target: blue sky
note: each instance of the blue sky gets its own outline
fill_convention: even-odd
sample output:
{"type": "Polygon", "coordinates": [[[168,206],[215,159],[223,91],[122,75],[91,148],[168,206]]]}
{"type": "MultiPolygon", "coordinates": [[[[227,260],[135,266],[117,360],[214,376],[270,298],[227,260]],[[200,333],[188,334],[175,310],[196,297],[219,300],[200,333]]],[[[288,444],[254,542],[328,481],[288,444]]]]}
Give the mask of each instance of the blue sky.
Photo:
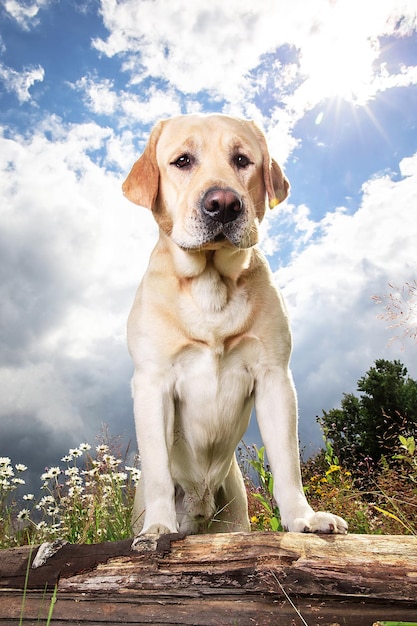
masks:
{"type": "MultiPolygon", "coordinates": [[[[182,113],[221,112],[256,120],[265,130],[273,156],[282,164],[293,187],[286,204],[270,212],[262,227],[262,246],[286,298],[292,322],[294,341],[292,366],[299,397],[301,442],[308,452],[322,442],[314,417],[339,404],[343,392],[355,391],[356,382],[377,358],[401,359],[417,379],[417,347],[410,341],[389,341],[394,331],[376,317],[381,311],[370,298],[416,278],[417,202],[417,11],[414,1],[360,0],[236,0],[187,3],[183,0],[3,0],[0,4],[0,304],[0,453],[42,472],[45,466],[55,465],[69,447],[95,438],[103,422],[114,432],[135,440],[129,385],[132,369],[126,346],[125,323],[135,292],[158,234],[148,211],[126,202],[121,193],[121,183],[143,147],[150,129],[157,120],[182,113]]],[[[245,440],[250,444],[258,436],[252,427],[245,440]]]]}

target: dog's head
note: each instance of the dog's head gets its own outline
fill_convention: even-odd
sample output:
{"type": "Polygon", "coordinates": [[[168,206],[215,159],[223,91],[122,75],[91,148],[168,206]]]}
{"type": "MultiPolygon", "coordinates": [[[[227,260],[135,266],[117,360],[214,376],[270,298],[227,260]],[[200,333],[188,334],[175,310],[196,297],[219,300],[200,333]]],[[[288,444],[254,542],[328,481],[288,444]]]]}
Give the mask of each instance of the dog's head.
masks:
{"type": "Polygon", "coordinates": [[[270,157],[264,135],[253,122],[220,115],[201,116],[192,115],[178,117],[159,122],[152,131],[144,152],[134,165],[123,185],[123,192],[128,199],[137,204],[151,209],[161,229],[182,249],[215,249],[225,245],[247,249],[258,242],[258,225],[264,216],[267,196],[271,208],[286,198],[289,190],[289,184],[277,163],[270,157]]]}

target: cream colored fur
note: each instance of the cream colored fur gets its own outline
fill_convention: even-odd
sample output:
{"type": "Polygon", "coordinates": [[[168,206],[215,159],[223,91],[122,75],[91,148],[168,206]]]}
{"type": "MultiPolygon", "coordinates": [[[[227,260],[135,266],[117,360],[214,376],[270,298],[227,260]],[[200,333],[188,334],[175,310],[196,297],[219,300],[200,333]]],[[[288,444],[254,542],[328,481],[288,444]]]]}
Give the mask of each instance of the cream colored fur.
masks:
{"type": "Polygon", "coordinates": [[[301,482],[298,446],[296,396],[289,367],[291,336],[284,304],[264,257],[257,247],[258,227],[264,215],[267,197],[272,207],[287,196],[289,185],[277,163],[270,158],[263,133],[252,122],[216,115],[210,116],[183,116],[160,122],[153,130],[143,154],[134,165],[122,188],[131,201],[151,209],[159,227],[159,236],[128,320],[128,344],[135,366],[133,382],[134,409],[142,472],[135,500],[134,529],[136,533],[249,531],[246,492],[234,452],[247,428],[253,406],[274,478],[274,492],[284,526],[291,531],[346,532],[347,526],[343,519],[329,513],[315,513],[306,501],[301,482]],[[213,219],[206,212],[208,190],[220,190],[221,200],[228,189],[239,202],[231,220],[213,219]]]}

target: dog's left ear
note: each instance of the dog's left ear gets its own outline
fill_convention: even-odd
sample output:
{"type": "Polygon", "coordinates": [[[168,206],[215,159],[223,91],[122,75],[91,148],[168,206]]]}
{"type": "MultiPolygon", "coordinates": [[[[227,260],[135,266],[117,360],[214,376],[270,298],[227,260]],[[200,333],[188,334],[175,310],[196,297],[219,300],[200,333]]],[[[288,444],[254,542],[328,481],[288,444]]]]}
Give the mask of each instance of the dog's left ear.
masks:
{"type": "Polygon", "coordinates": [[[284,175],[279,165],[274,159],[270,159],[269,165],[264,161],[264,179],[269,201],[269,207],[272,209],[287,198],[290,188],[290,184],[288,180],[284,175]]]}
{"type": "Polygon", "coordinates": [[[268,195],[269,205],[271,209],[273,208],[285,200],[289,193],[290,188],[290,184],[288,180],[284,175],[278,163],[270,156],[265,137],[262,131],[258,128],[254,122],[251,122],[252,128],[259,142],[262,151],[263,159],[263,174],[266,191],[268,195]]]}
{"type": "Polygon", "coordinates": [[[131,201],[152,210],[158,193],[159,181],[159,171],[156,159],[156,146],[162,130],[163,122],[159,122],[153,129],[150,136],[144,151],[140,158],[135,162],[130,172],[122,186],[122,190],[125,196],[131,201]]]}

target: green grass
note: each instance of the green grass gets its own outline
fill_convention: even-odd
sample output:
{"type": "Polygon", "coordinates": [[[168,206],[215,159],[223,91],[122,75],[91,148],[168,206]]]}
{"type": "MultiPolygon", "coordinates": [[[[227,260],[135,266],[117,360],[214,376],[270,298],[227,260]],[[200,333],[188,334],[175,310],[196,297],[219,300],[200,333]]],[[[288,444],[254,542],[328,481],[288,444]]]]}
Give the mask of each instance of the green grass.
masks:
{"type": "MultiPolygon", "coordinates": [[[[325,448],[302,465],[303,485],[309,502],[314,509],[329,511],[346,519],[351,533],[368,534],[417,534],[417,456],[414,438],[400,436],[397,449],[393,451],[392,459],[382,459],[380,463],[373,471],[371,477],[363,475],[358,468],[356,476],[341,466],[329,442],[325,442],[325,448]]],[[[249,506],[249,514],[252,530],[257,531],[272,530],[281,529],[278,510],[272,496],[273,482],[272,477],[265,459],[265,453],[263,448],[245,446],[239,449],[239,459],[241,468],[244,474],[249,506]]]]}
{"type": "Polygon", "coordinates": [[[107,444],[98,445],[93,452],[89,444],[85,443],[72,450],[62,459],[63,465],[49,468],[41,477],[40,494],[36,498],[34,494],[26,493],[19,497],[19,491],[24,485],[23,475],[27,468],[20,464],[13,465],[9,457],[0,457],[0,547],[4,548],[27,544],[35,544],[60,538],[72,543],[94,543],[120,540],[131,536],[131,518],[135,488],[139,475],[138,468],[123,465],[123,460],[112,454],[107,444]]]}
{"type": "MultiPolygon", "coordinates": [[[[18,463],[14,465],[9,457],[0,457],[0,548],[41,543],[59,538],[72,543],[92,543],[121,540],[132,536],[131,519],[135,488],[140,472],[136,467],[127,466],[110,444],[101,444],[94,449],[86,442],[68,452],[59,466],[49,468],[41,477],[40,491],[38,495],[24,492],[26,467],[18,463]]],[[[328,442],[325,448],[302,465],[304,488],[308,499],[315,510],[327,510],[346,518],[350,532],[373,534],[417,534],[417,456],[414,438],[400,436],[398,446],[389,460],[384,459],[374,471],[371,479],[367,476],[367,488],[363,489],[364,480],[359,471],[356,476],[342,467],[328,442]]],[[[273,497],[273,478],[267,463],[264,448],[243,445],[239,450],[239,462],[245,478],[252,531],[281,530],[279,512],[273,497]]]]}

